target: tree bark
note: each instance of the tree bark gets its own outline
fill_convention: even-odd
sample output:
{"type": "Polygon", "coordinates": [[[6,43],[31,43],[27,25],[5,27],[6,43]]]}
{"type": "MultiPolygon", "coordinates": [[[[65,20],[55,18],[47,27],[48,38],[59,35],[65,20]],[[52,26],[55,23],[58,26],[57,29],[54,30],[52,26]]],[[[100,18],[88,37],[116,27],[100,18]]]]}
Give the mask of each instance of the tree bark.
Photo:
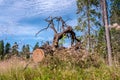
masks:
{"type": "Polygon", "coordinates": [[[60,39],[63,38],[64,35],[70,34],[71,36],[71,41],[72,39],[71,44],[72,46],[75,40],[79,42],[81,41],[78,39],[77,38],[74,31],[73,30],[71,26],[68,26],[67,29],[66,29],[63,31],[59,33],[57,33],[54,35],[53,44],[54,49],[55,48],[59,47],[59,43],[58,45],[60,39]]]}
{"type": "Polygon", "coordinates": [[[87,16],[88,28],[88,51],[90,51],[90,45],[91,47],[90,42],[90,11],[89,13],[90,9],[90,8],[89,4],[90,6],[89,0],[87,2],[88,6],[87,7],[87,16]]]}
{"type": "Polygon", "coordinates": [[[106,0],[101,0],[102,2],[103,10],[102,8],[103,15],[102,13],[103,17],[104,22],[103,22],[105,27],[105,31],[106,37],[107,46],[108,58],[108,62],[109,66],[112,66],[112,54],[110,40],[110,35],[108,25],[108,15],[107,11],[106,0]]]}

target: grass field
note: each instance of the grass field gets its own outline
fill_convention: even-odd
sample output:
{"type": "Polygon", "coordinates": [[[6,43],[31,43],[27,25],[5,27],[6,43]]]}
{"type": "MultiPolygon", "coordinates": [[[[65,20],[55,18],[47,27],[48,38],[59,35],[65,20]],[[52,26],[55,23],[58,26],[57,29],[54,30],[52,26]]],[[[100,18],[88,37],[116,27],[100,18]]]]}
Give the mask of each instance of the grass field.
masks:
{"type": "Polygon", "coordinates": [[[98,62],[99,66],[90,65],[94,63],[92,63],[88,65],[87,66],[88,62],[84,63],[82,68],[81,63],[71,61],[71,59],[67,60],[66,59],[64,60],[60,59],[56,56],[47,56],[42,62],[37,64],[32,62],[31,62],[25,70],[24,69],[26,65],[29,61],[27,60],[23,60],[20,58],[14,57],[10,59],[6,60],[0,62],[0,80],[120,80],[120,67],[114,66],[110,67],[105,64],[106,63],[98,62]]]}

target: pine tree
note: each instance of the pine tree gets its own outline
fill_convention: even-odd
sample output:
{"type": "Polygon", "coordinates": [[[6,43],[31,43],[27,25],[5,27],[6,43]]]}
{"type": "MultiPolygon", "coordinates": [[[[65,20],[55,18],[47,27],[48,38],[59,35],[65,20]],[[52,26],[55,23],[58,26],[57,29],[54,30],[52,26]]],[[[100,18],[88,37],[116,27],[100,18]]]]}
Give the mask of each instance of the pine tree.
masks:
{"type": "Polygon", "coordinates": [[[2,39],[0,42],[0,58],[3,58],[4,54],[4,41],[2,39]]]}
{"type": "Polygon", "coordinates": [[[103,15],[102,13],[103,17],[103,21],[105,28],[106,40],[107,46],[108,60],[109,66],[112,66],[112,53],[111,48],[110,37],[108,25],[108,18],[107,5],[106,0],[101,0],[102,11],[103,15]]]}
{"type": "Polygon", "coordinates": [[[116,23],[120,24],[120,0],[111,0],[111,16],[110,17],[111,23],[116,23]]]}
{"type": "Polygon", "coordinates": [[[30,54],[30,48],[28,44],[27,45],[23,45],[22,50],[22,55],[26,57],[27,58],[29,58],[30,54]]]}
{"type": "Polygon", "coordinates": [[[6,54],[10,53],[10,49],[11,47],[10,43],[7,42],[5,46],[5,54],[6,54]]]}
{"type": "Polygon", "coordinates": [[[30,58],[30,48],[28,44],[26,46],[26,58],[30,58]]]}
{"type": "Polygon", "coordinates": [[[105,32],[105,27],[101,27],[98,31],[98,33],[97,40],[98,40],[96,48],[97,53],[99,53],[105,60],[107,57],[106,45],[105,32]]]}
{"type": "Polygon", "coordinates": [[[28,43],[26,46],[26,52],[29,53],[30,52],[30,48],[28,43]]]}
{"type": "Polygon", "coordinates": [[[37,42],[34,47],[33,50],[37,49],[38,47],[39,49],[39,42],[37,42]]]}
{"type": "MultiPolygon", "coordinates": [[[[115,30],[117,29],[112,28],[110,32],[111,32],[111,40],[112,44],[111,42],[112,48],[112,53],[114,61],[115,62],[119,62],[120,64],[120,30],[115,30]]],[[[111,8],[110,13],[111,11],[110,21],[111,23],[109,24],[113,24],[116,23],[120,25],[120,0],[111,0],[111,8]]]]}
{"type": "Polygon", "coordinates": [[[22,50],[22,54],[26,53],[25,52],[25,45],[23,45],[22,50]]]}
{"type": "Polygon", "coordinates": [[[97,27],[101,26],[101,23],[99,21],[100,15],[101,17],[99,10],[100,7],[99,0],[77,0],[78,13],[77,11],[77,13],[79,17],[78,20],[78,26],[76,26],[76,29],[82,31],[83,36],[86,46],[90,52],[90,49],[92,49],[92,45],[95,45],[92,43],[96,40],[92,40],[95,39],[96,31],[97,27]]]}
{"type": "Polygon", "coordinates": [[[16,41],[12,47],[12,54],[14,55],[18,55],[19,53],[18,49],[18,45],[16,41]]]}

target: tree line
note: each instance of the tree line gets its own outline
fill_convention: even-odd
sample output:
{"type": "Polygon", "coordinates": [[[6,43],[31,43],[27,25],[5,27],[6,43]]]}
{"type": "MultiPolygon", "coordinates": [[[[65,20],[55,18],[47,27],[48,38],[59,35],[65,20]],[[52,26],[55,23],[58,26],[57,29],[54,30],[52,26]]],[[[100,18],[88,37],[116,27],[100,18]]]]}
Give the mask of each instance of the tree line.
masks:
{"type": "Polygon", "coordinates": [[[78,25],[74,28],[78,31],[80,31],[82,32],[82,36],[79,37],[82,39],[83,45],[88,52],[91,53],[96,52],[100,54],[103,58],[107,59],[109,65],[111,66],[112,64],[112,59],[115,63],[116,59],[119,63],[120,61],[120,30],[115,30],[115,28],[111,28],[108,26],[116,23],[120,25],[120,0],[77,0],[77,9],[78,21],[78,25]]]}
{"type": "MultiPolygon", "coordinates": [[[[3,59],[8,58],[14,55],[19,56],[26,58],[30,58],[30,52],[31,54],[30,49],[30,45],[29,44],[23,45],[21,50],[19,50],[19,46],[17,42],[16,42],[12,45],[8,42],[7,41],[6,45],[2,39],[0,42],[0,59],[3,59]]],[[[37,48],[39,48],[39,43],[38,42],[34,45],[33,50],[35,50],[37,48]]]]}

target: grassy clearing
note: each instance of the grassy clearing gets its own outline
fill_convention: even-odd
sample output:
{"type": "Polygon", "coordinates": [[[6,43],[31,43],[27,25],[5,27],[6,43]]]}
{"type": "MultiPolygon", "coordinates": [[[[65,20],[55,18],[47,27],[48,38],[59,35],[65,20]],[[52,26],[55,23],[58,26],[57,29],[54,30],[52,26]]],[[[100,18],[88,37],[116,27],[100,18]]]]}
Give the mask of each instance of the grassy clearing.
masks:
{"type": "MultiPolygon", "coordinates": [[[[15,60],[15,62],[12,62],[16,64],[12,66],[7,66],[9,67],[8,69],[6,65],[5,68],[6,66],[6,70],[1,70],[0,72],[0,80],[120,80],[120,67],[116,67],[114,66],[110,67],[105,64],[100,62],[100,64],[97,60],[97,63],[99,63],[99,66],[95,67],[97,66],[91,65],[92,64],[94,64],[90,61],[92,63],[90,64],[88,65],[90,66],[86,65],[90,62],[83,62],[87,64],[83,64],[82,62],[83,67],[79,66],[82,64],[79,62],[80,63],[76,62],[72,62],[71,59],[67,60],[69,59],[62,60],[60,59],[56,56],[47,56],[41,63],[37,64],[31,63],[27,69],[25,70],[23,70],[25,66],[26,65],[22,65],[26,63],[24,61],[22,64],[21,62],[21,60],[15,60]],[[16,63],[21,63],[21,64],[17,65],[16,63]],[[86,66],[88,67],[85,67],[86,66]]],[[[9,61],[7,61],[6,64],[11,65],[7,63],[9,61]]],[[[94,63],[96,64],[95,61],[94,63]]],[[[1,66],[0,68],[1,69],[1,66]]]]}

